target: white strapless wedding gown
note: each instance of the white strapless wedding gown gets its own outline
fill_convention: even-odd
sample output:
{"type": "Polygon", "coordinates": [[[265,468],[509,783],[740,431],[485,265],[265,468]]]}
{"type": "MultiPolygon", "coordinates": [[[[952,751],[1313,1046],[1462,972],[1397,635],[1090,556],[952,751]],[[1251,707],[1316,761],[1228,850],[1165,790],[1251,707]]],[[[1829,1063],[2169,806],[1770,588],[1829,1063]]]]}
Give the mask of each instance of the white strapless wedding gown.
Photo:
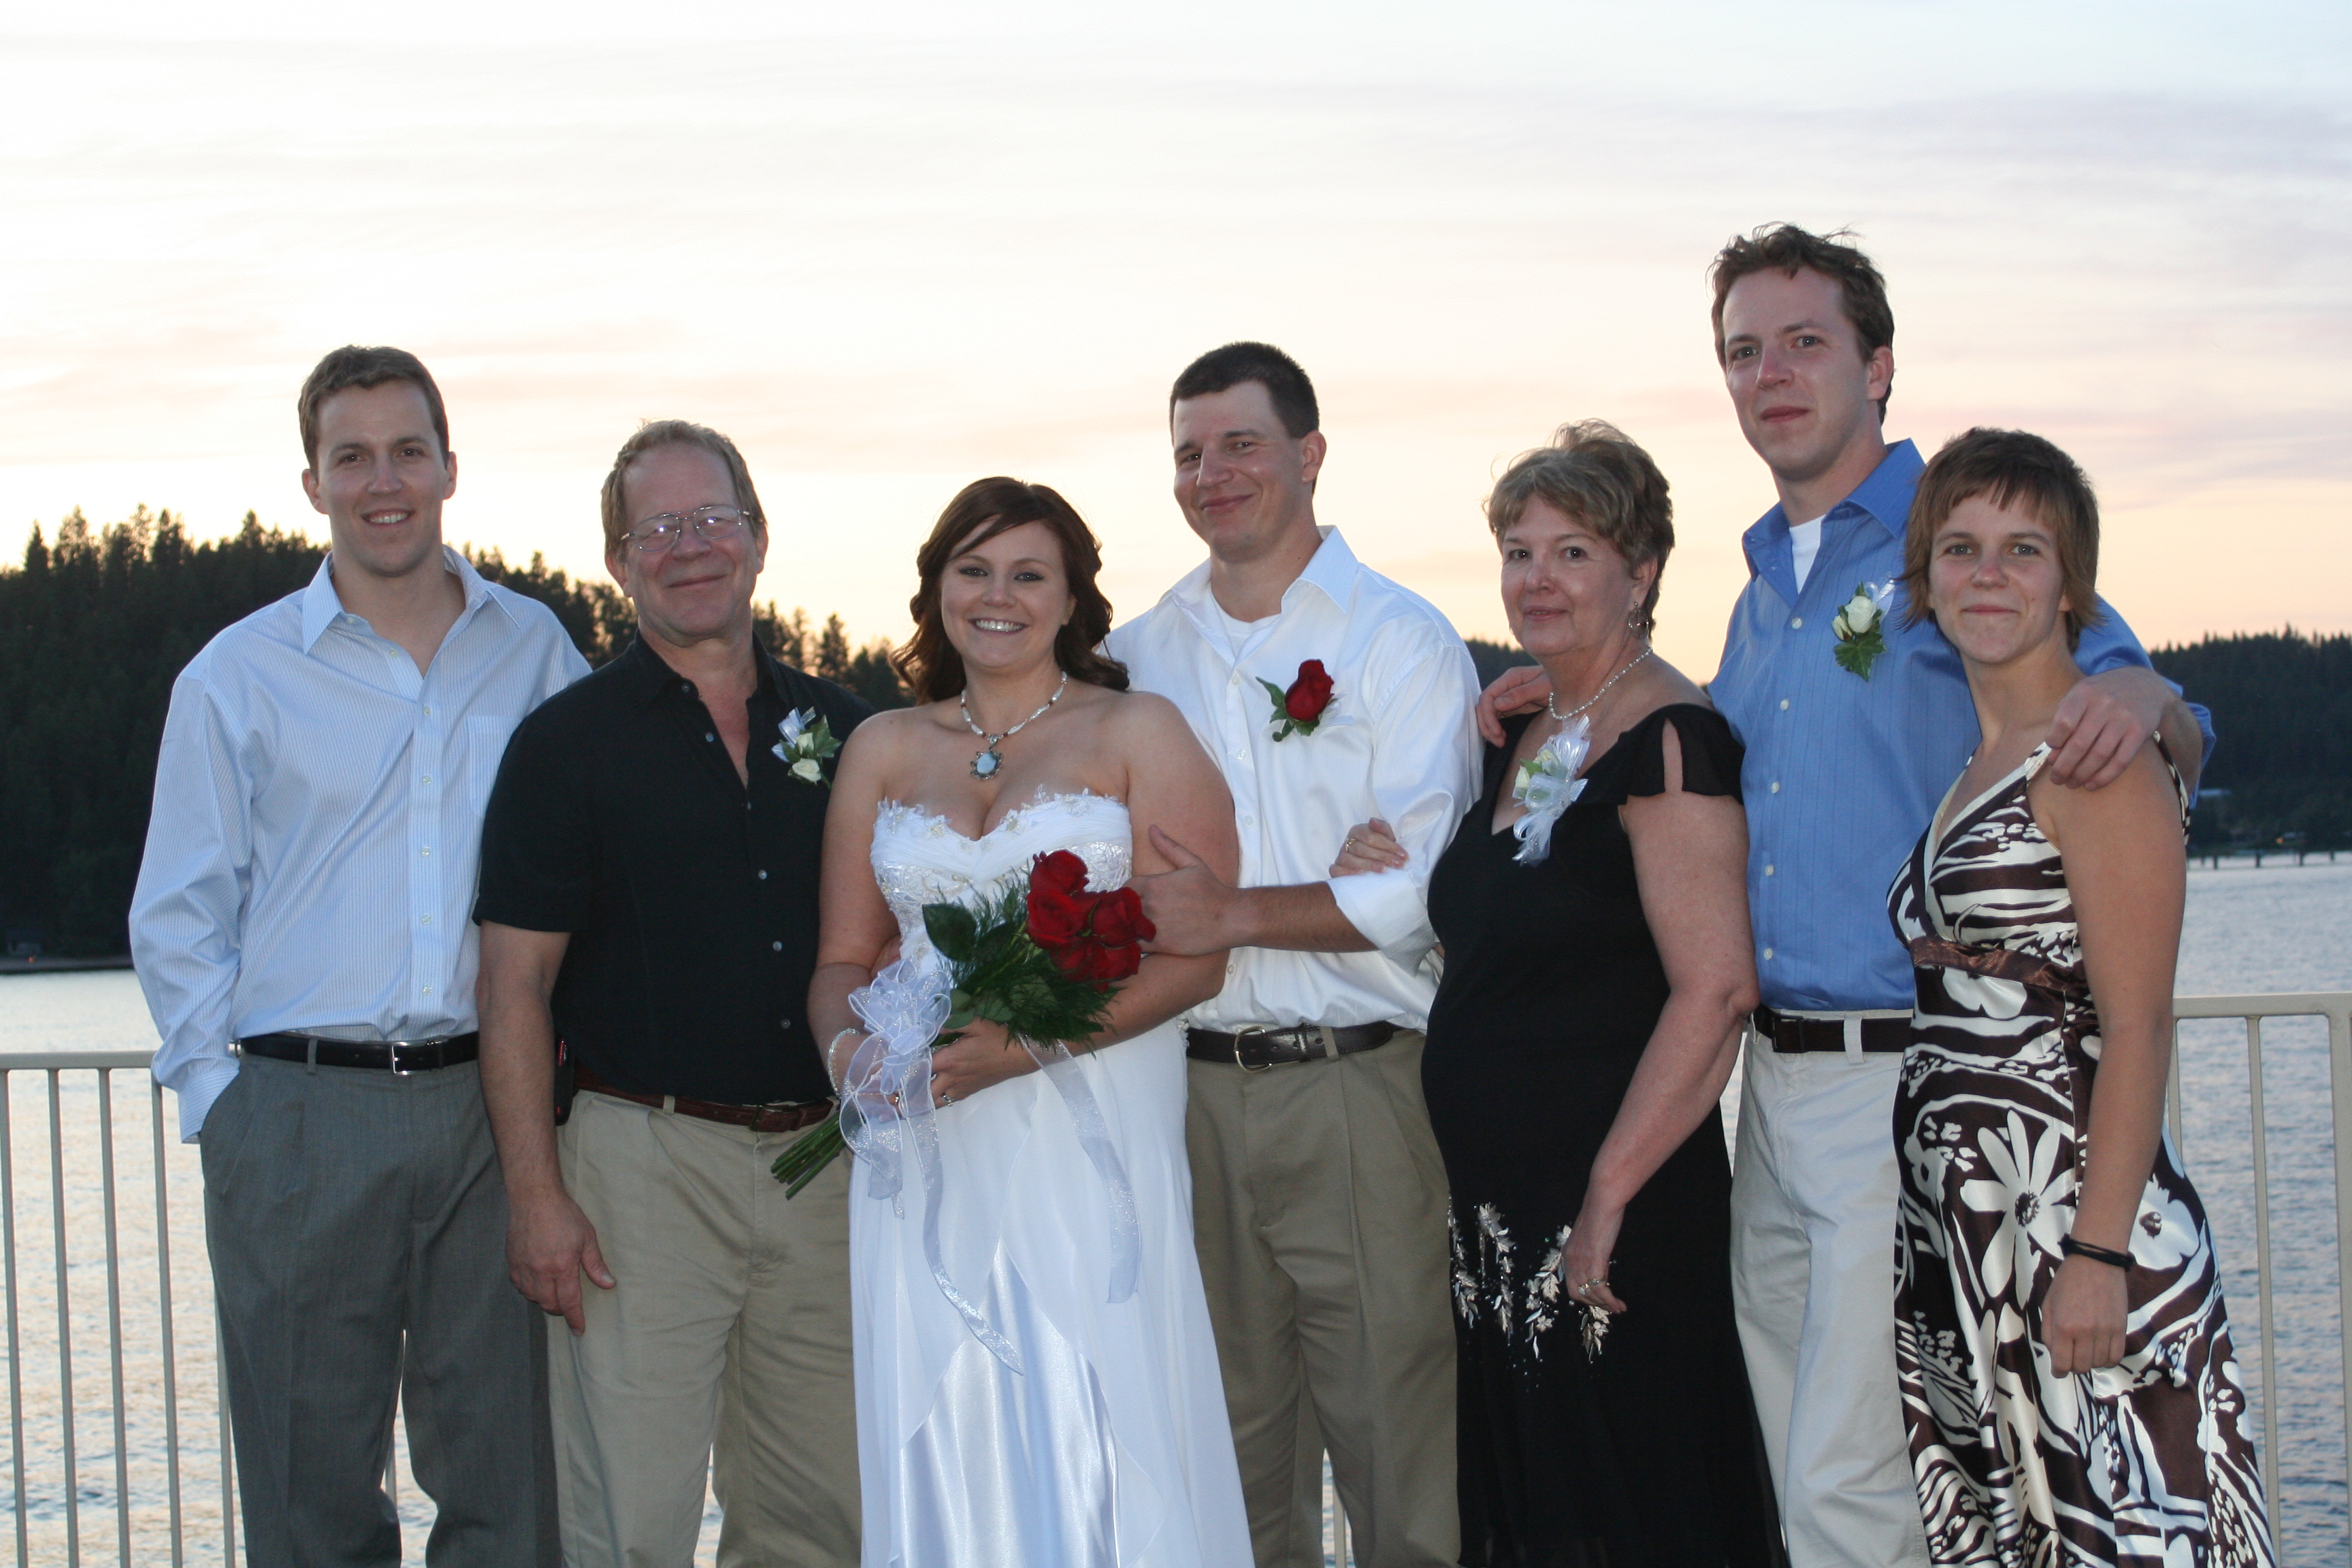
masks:
{"type": "MultiPolygon", "coordinates": [[[[1013,1078],[938,1111],[940,1258],[950,1279],[1012,1356],[988,1346],[937,1282],[925,1245],[926,1183],[908,1174],[895,1198],[872,1196],[863,1172],[853,1173],[851,1211],[856,1395],[866,1568],[1233,1568],[1251,1563],[1251,1545],[1217,1360],[1194,1248],[1184,1124],[1187,1079],[1181,1026],[1174,1022],[1055,1068],[1083,1076],[1133,1199],[1139,1261],[1132,1292],[1112,1300],[1121,1216],[1102,1167],[1084,1148],[1069,1097],[1040,1071],[1013,1078]]],[[[1133,864],[1129,816],[1118,800],[1067,794],[1016,810],[978,840],[955,832],[938,814],[885,802],[875,827],[870,858],[910,958],[929,952],[920,912],[925,902],[979,902],[1052,849],[1079,854],[1097,889],[1124,886],[1133,864]]]]}

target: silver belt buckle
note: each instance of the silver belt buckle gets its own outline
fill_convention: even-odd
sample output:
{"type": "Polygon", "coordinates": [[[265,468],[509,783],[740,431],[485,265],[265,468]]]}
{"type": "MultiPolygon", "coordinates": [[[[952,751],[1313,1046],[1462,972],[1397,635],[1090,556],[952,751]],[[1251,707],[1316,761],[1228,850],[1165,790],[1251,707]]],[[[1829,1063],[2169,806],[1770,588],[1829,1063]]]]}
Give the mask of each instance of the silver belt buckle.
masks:
{"type": "Polygon", "coordinates": [[[1269,1035],[1277,1032],[1271,1026],[1244,1026],[1236,1031],[1234,1036],[1234,1050],[1235,1065],[1246,1072],[1263,1072],[1271,1070],[1274,1065],[1271,1061],[1254,1067],[1242,1060],[1241,1052],[1244,1040],[1252,1036],[1269,1035]]]}

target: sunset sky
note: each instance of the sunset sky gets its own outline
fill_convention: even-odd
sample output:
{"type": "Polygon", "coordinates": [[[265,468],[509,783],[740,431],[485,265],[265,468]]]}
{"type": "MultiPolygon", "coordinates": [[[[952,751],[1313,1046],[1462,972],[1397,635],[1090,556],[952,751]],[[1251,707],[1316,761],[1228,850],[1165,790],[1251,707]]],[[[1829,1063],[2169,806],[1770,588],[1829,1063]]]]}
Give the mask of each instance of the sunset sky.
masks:
{"type": "Polygon", "coordinates": [[[1772,500],[1726,403],[1708,334],[1704,267],[1726,236],[1769,219],[1854,228],[1889,277],[1898,325],[1890,433],[1933,445],[1977,422],[2034,428],[2073,450],[2100,484],[2107,526],[2101,586],[2150,643],[2236,629],[2352,626],[2352,6],[2147,4],[1416,5],[79,5],[1,23],[0,550],[79,505],[97,523],[146,502],[217,534],[244,514],[324,532],[300,496],[293,395],[310,363],[341,342],[391,342],[419,353],[442,380],[462,472],[449,537],[597,573],[596,487],[614,449],[643,417],[689,416],[740,439],[774,521],[765,594],[845,618],[858,640],[902,633],[914,543],[968,479],[1004,471],[1063,489],[1102,534],[1119,612],[1139,613],[1200,555],[1168,495],[1165,387],[1195,353],[1238,336],[1281,343],[1317,378],[1331,450],[1318,504],[1366,559],[1435,600],[1465,633],[1503,632],[1479,502],[1500,463],[1571,417],[1606,416],[1650,447],[1674,482],[1682,544],[1665,575],[1661,651],[1703,679],[1744,574],[1738,535],[1772,500]]]}

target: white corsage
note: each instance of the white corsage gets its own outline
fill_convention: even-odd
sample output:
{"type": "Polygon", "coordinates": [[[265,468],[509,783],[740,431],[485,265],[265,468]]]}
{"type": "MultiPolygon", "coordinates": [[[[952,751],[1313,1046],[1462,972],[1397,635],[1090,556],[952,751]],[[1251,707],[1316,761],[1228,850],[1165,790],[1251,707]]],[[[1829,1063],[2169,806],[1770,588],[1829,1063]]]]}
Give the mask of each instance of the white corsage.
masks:
{"type": "Polygon", "coordinates": [[[779,725],[782,740],[771,749],[779,759],[786,763],[793,776],[803,782],[828,788],[821,763],[838,753],[841,742],[832,734],[828,721],[811,708],[791,711],[779,725]]]}
{"type": "Polygon", "coordinates": [[[1837,611],[1831,626],[1837,640],[1834,655],[1838,666],[1868,680],[1873,662],[1886,650],[1881,627],[1895,585],[1893,582],[1874,584],[1867,582],[1858,584],[1853,596],[1837,611]]]}
{"type": "Polygon", "coordinates": [[[1552,831],[1558,820],[1583,791],[1587,781],[1577,776],[1590,747],[1590,721],[1580,716],[1549,739],[1521,765],[1512,794],[1525,809],[1511,829],[1521,844],[1513,859],[1528,866],[1540,863],[1548,858],[1552,831]]]}

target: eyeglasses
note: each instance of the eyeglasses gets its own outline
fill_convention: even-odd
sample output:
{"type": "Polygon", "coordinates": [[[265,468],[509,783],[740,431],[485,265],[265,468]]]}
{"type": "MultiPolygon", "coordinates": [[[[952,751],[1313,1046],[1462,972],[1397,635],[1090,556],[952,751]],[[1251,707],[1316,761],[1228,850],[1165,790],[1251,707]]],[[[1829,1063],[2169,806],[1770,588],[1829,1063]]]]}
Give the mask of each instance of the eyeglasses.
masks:
{"type": "Polygon", "coordinates": [[[736,507],[720,505],[701,507],[689,512],[667,512],[647,518],[628,531],[626,536],[637,554],[660,554],[675,547],[688,527],[707,544],[735,537],[748,521],[745,514],[736,507]]]}

